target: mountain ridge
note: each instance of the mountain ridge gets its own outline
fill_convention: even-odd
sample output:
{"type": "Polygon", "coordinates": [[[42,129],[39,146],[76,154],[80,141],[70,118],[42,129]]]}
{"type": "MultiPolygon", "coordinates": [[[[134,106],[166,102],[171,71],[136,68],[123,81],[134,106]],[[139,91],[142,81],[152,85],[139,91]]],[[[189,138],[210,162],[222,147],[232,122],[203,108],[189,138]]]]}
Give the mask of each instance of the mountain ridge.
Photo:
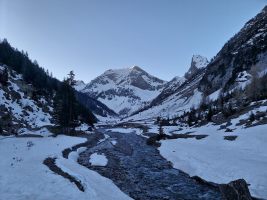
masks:
{"type": "Polygon", "coordinates": [[[134,65],[133,67],[120,69],[110,69],[106,71],[99,76],[94,79],[84,87],[81,91],[89,96],[98,100],[106,105],[113,110],[116,110],[117,114],[123,115],[127,115],[142,107],[148,103],[152,98],[157,96],[160,92],[166,82],[156,77],[151,75],[139,67],[134,65]]]}
{"type": "MultiPolygon", "coordinates": [[[[260,13],[246,23],[242,29],[229,40],[209,63],[205,62],[207,66],[202,68],[195,67],[192,58],[191,66],[185,76],[185,81],[181,84],[171,88],[162,91],[156,98],[152,100],[150,104],[143,109],[133,115],[128,119],[133,119],[155,117],[159,116],[166,117],[173,117],[178,116],[194,108],[198,108],[203,102],[212,101],[216,101],[221,96],[225,96],[232,93],[236,93],[240,102],[245,101],[241,99],[248,99],[251,94],[247,93],[248,87],[255,77],[255,76],[259,78],[267,72],[266,66],[267,62],[267,10],[267,5],[260,13]]],[[[236,102],[233,98],[230,102],[236,102]]],[[[254,93],[260,93],[254,90],[254,93]]],[[[230,96],[228,100],[234,97],[230,96]]],[[[234,104],[233,106],[239,106],[234,104]]]]}

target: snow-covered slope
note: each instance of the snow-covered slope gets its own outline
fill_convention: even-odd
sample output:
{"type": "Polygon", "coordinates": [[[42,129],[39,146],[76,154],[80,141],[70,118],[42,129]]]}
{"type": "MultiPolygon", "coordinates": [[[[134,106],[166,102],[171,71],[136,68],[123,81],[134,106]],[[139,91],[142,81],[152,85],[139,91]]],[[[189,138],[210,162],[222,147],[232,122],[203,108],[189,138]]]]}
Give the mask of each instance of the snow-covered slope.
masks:
{"type": "MultiPolygon", "coordinates": [[[[17,133],[18,129],[23,128],[38,128],[47,125],[51,125],[52,113],[53,109],[51,100],[47,99],[45,96],[32,98],[34,90],[32,86],[27,84],[23,81],[22,76],[11,70],[7,67],[9,76],[7,86],[0,85],[0,118],[3,134],[12,134],[17,133]]],[[[4,66],[0,66],[0,71],[4,71],[4,66]]]]}
{"type": "MultiPolygon", "coordinates": [[[[161,154],[168,160],[172,162],[175,168],[180,169],[192,176],[198,176],[208,181],[211,181],[217,183],[227,183],[233,180],[244,178],[249,184],[249,188],[252,195],[259,198],[267,199],[267,173],[266,169],[267,163],[267,152],[266,147],[267,137],[266,133],[267,125],[261,125],[249,128],[244,128],[236,125],[234,133],[224,132],[224,130],[219,130],[220,127],[209,124],[205,126],[190,129],[186,129],[177,131],[181,134],[188,132],[194,132],[191,134],[198,135],[207,134],[208,136],[200,140],[194,138],[166,140],[162,141],[161,146],[159,149],[161,154]],[[233,141],[226,140],[225,137],[232,137],[238,137],[233,141]]],[[[238,120],[241,118],[232,120],[238,120]]],[[[248,119],[249,115],[246,116],[248,119]]]]}
{"type": "Polygon", "coordinates": [[[92,111],[93,114],[97,117],[98,121],[109,121],[118,118],[116,112],[111,109],[104,104],[97,100],[89,96],[88,94],[81,92],[86,86],[86,85],[83,81],[79,80],[77,81],[75,81],[75,85],[73,87],[76,91],[76,97],[79,102],[87,108],[92,111]]]}
{"type": "Polygon", "coordinates": [[[100,101],[119,114],[126,116],[139,109],[143,107],[147,104],[160,93],[164,86],[166,82],[155,77],[149,74],[139,67],[135,66],[134,67],[122,69],[108,70],[104,73],[90,82],[81,92],[85,93],[91,97],[96,99],[100,101]]]}
{"type": "Polygon", "coordinates": [[[79,80],[78,79],[75,83],[75,85],[73,86],[75,90],[80,91],[84,89],[86,85],[84,82],[85,81],[79,80]]]}
{"type": "Polygon", "coordinates": [[[174,117],[193,107],[197,107],[201,101],[203,95],[198,89],[198,85],[205,72],[205,67],[207,63],[207,59],[201,56],[193,56],[190,68],[184,77],[176,77],[172,79],[172,80],[165,84],[165,86],[162,91],[157,97],[152,100],[150,104],[142,110],[129,118],[130,119],[136,119],[143,118],[141,119],[149,118],[153,118],[158,116],[165,117],[174,117]]]}

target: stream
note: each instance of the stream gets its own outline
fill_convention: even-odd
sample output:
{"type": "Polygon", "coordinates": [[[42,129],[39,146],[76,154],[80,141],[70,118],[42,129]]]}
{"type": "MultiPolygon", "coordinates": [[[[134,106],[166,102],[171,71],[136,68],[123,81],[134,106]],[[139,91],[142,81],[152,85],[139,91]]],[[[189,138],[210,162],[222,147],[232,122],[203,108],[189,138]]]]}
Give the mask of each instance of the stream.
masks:
{"type": "Polygon", "coordinates": [[[190,200],[199,199],[222,199],[221,194],[217,188],[198,182],[185,173],[177,169],[173,168],[171,163],[161,156],[156,147],[147,145],[146,142],[146,138],[143,137],[134,133],[129,133],[111,132],[104,129],[98,129],[98,134],[106,135],[105,139],[93,146],[87,146],[87,150],[81,153],[78,160],[80,164],[110,179],[124,192],[134,199],[139,200],[178,200],[186,199],[190,200]],[[108,160],[107,166],[92,166],[89,161],[90,155],[96,152],[104,153],[108,160]]]}

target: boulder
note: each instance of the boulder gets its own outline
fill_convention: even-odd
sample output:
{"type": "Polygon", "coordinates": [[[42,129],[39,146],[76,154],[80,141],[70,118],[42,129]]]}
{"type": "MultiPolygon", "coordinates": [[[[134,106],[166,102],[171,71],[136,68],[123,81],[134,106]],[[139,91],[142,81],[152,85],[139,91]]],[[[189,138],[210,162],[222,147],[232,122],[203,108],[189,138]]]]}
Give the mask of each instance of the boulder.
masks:
{"type": "Polygon", "coordinates": [[[233,181],[227,184],[220,184],[219,187],[221,193],[224,200],[250,200],[254,199],[252,198],[248,188],[248,185],[244,179],[239,179],[234,181],[233,181]]]}

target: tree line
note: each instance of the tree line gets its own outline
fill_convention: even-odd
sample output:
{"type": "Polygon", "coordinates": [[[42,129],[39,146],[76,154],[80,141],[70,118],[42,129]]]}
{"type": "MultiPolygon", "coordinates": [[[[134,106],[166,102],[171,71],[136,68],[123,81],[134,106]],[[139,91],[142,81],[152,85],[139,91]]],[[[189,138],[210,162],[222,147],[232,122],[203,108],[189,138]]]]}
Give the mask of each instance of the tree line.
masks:
{"type": "MultiPolygon", "coordinates": [[[[28,84],[30,84],[36,89],[33,91],[32,98],[34,99],[38,99],[38,96],[45,96],[49,98],[53,99],[54,112],[53,112],[55,123],[62,131],[68,132],[71,130],[81,122],[84,122],[93,125],[97,120],[93,113],[76,100],[74,87],[73,86],[75,83],[75,75],[72,70],[66,79],[60,81],[52,76],[48,71],[38,65],[37,61],[32,61],[28,56],[27,52],[21,51],[12,47],[6,39],[2,40],[4,41],[0,41],[0,64],[5,65],[23,76],[23,80],[28,84]]],[[[7,84],[8,77],[7,67],[0,75],[0,82],[3,86],[7,84]]]]}

